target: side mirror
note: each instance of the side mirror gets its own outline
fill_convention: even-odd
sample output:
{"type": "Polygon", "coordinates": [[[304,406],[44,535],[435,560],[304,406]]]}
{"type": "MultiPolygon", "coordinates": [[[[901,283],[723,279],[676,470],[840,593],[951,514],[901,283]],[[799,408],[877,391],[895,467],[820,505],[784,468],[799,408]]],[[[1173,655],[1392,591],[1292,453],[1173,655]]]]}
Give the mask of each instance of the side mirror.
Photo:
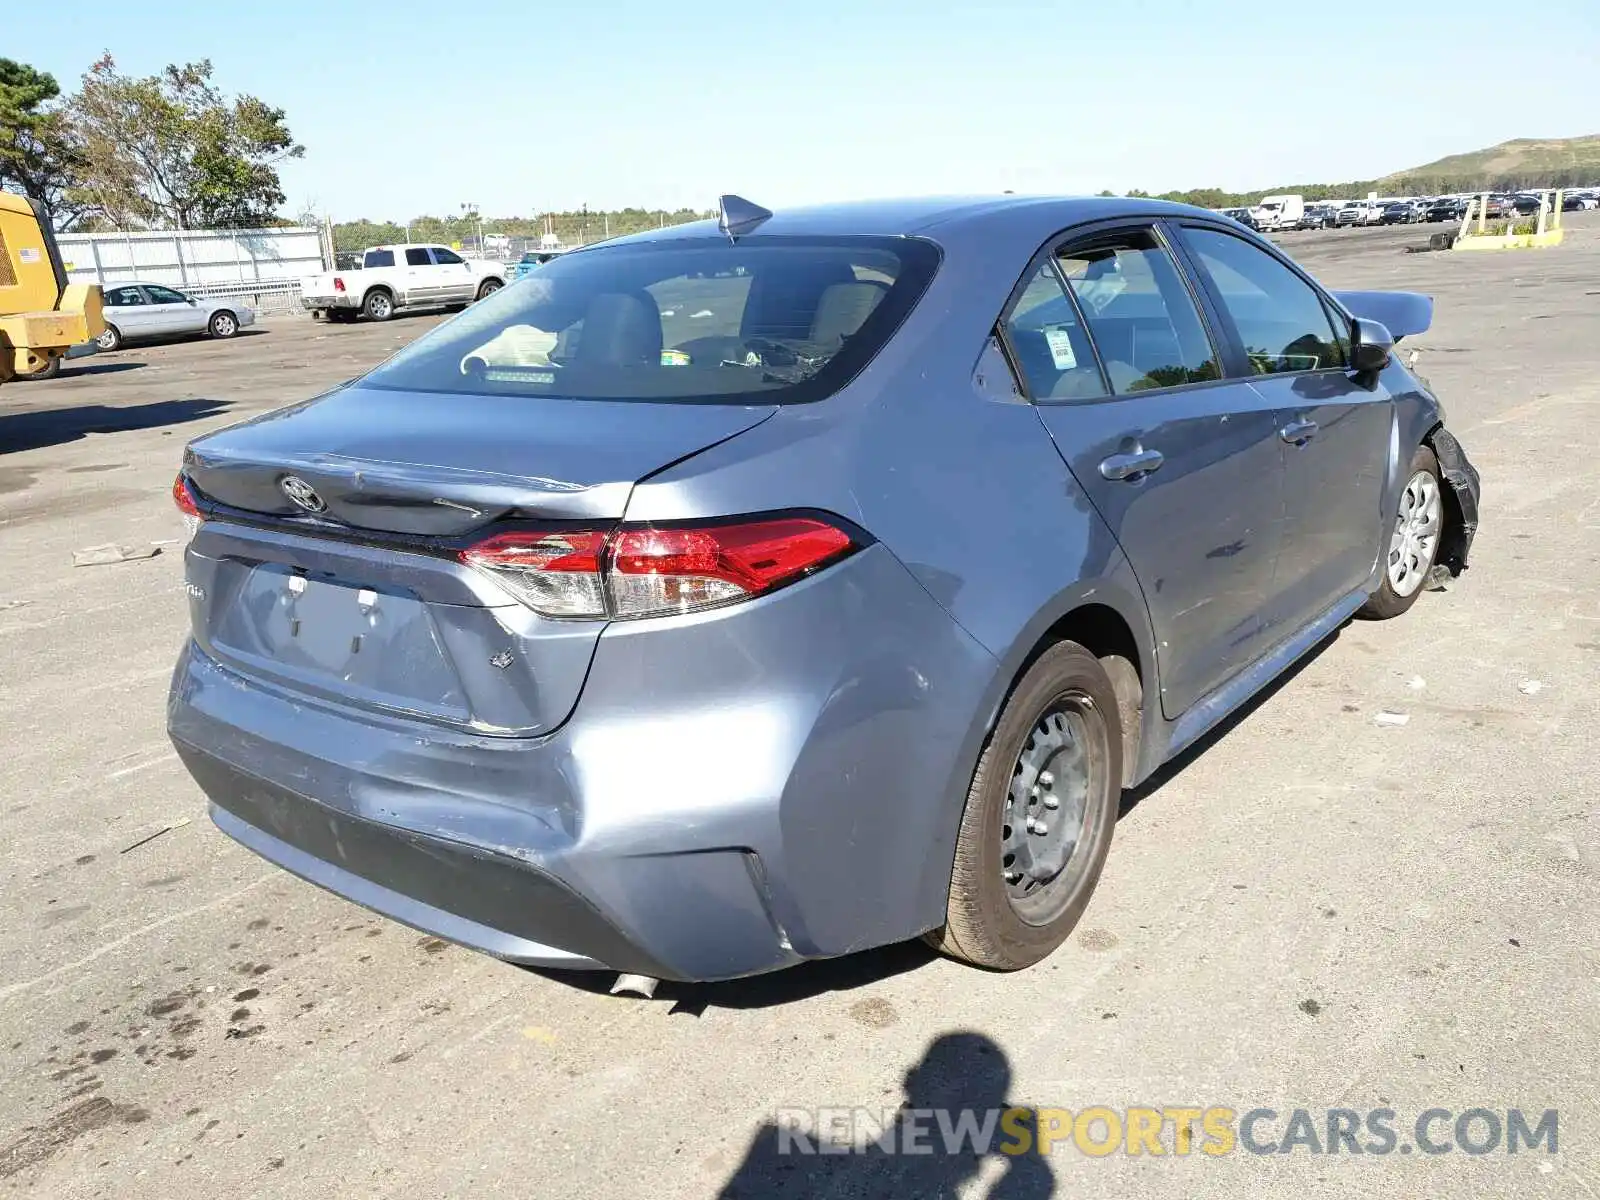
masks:
{"type": "Polygon", "coordinates": [[[1388,328],[1381,323],[1367,318],[1355,318],[1352,324],[1351,339],[1351,368],[1358,373],[1377,373],[1384,369],[1391,361],[1395,340],[1388,328]]]}
{"type": "Polygon", "coordinates": [[[197,300],[192,297],[187,298],[187,303],[191,306],[197,306],[197,300]]]}

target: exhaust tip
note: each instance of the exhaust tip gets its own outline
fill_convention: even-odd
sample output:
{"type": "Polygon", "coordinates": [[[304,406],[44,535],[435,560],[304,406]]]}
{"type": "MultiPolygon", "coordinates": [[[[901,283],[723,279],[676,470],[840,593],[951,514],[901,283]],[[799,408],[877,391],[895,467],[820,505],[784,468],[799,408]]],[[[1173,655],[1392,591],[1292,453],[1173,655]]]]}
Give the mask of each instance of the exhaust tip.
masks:
{"type": "Polygon", "coordinates": [[[618,975],[610,990],[611,995],[630,993],[646,998],[652,998],[659,982],[656,978],[635,974],[622,973],[618,975]]]}

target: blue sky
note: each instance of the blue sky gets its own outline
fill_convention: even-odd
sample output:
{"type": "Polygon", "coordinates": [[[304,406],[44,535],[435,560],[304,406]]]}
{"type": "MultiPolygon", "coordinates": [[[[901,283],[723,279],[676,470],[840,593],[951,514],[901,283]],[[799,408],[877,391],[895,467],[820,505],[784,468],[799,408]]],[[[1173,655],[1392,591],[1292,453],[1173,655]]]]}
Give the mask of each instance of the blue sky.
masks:
{"type": "Polygon", "coordinates": [[[168,62],[210,58],[225,91],[247,91],[283,108],[307,156],[282,170],[291,211],[308,204],[339,219],[443,213],[470,201],[492,216],[571,208],[710,206],[719,192],[736,191],[768,206],[853,197],[945,192],[1074,192],[1215,185],[1243,189],[1285,182],[1365,178],[1519,136],[1600,134],[1600,0],[1121,0],[993,0],[980,6],[876,0],[722,3],[473,1],[465,4],[282,0],[264,9],[172,0],[125,4],[60,0],[5,53],[51,71],[69,91],[92,60],[108,48],[125,71],[148,75],[168,62]]]}

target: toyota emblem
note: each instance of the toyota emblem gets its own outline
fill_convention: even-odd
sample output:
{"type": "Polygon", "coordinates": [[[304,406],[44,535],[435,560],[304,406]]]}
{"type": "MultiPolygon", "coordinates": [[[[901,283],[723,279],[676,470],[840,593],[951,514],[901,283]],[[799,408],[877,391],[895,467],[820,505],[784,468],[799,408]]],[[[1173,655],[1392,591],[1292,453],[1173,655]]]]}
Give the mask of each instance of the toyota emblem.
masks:
{"type": "Polygon", "coordinates": [[[297,476],[289,475],[282,478],[279,485],[281,490],[290,501],[307,512],[320,513],[326,511],[327,504],[311,485],[297,476]]]}

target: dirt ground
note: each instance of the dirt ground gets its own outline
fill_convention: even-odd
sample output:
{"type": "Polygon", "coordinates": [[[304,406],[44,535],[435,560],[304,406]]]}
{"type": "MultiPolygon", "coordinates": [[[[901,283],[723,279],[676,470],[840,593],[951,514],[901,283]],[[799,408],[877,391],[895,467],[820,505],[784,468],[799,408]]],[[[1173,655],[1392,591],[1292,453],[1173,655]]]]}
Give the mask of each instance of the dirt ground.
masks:
{"type": "Polygon", "coordinates": [[[1483,525],[1468,574],[1394,623],[1350,625],[1226,730],[1130,797],[1100,890],[1075,938],[1042,966],[1014,977],[976,973],[907,945],[718,987],[662,987],[653,1001],[607,997],[597,982],[528,972],[440,942],[351,906],[260,861],[216,832],[163,735],[166,678],[186,633],[179,522],[167,494],[185,439],[350,378],[434,324],[432,315],[348,327],[274,317],[234,341],[135,347],[75,363],[57,381],[0,388],[0,821],[6,877],[0,926],[0,1190],[55,1197],[564,1196],[828,1195],[1451,1196],[1600,1196],[1600,808],[1600,497],[1592,452],[1600,403],[1600,213],[1576,216],[1565,247],[1531,253],[1403,254],[1429,227],[1290,234],[1283,243],[1332,287],[1414,288],[1437,296],[1436,326],[1412,348],[1484,479],[1483,525]],[[1291,1110],[1394,1108],[1403,1140],[1423,1109],[1559,1111],[1559,1152],[1352,1155],[1088,1156],[1066,1142],[1046,1159],[783,1158],[767,1127],[780,1106],[894,1106],[911,1101],[1046,1106],[1212,1105],[1279,1112],[1261,1136],[1281,1138],[1291,1110]],[[74,568],[73,551],[105,542],[160,548],[155,558],[74,568]]]}

